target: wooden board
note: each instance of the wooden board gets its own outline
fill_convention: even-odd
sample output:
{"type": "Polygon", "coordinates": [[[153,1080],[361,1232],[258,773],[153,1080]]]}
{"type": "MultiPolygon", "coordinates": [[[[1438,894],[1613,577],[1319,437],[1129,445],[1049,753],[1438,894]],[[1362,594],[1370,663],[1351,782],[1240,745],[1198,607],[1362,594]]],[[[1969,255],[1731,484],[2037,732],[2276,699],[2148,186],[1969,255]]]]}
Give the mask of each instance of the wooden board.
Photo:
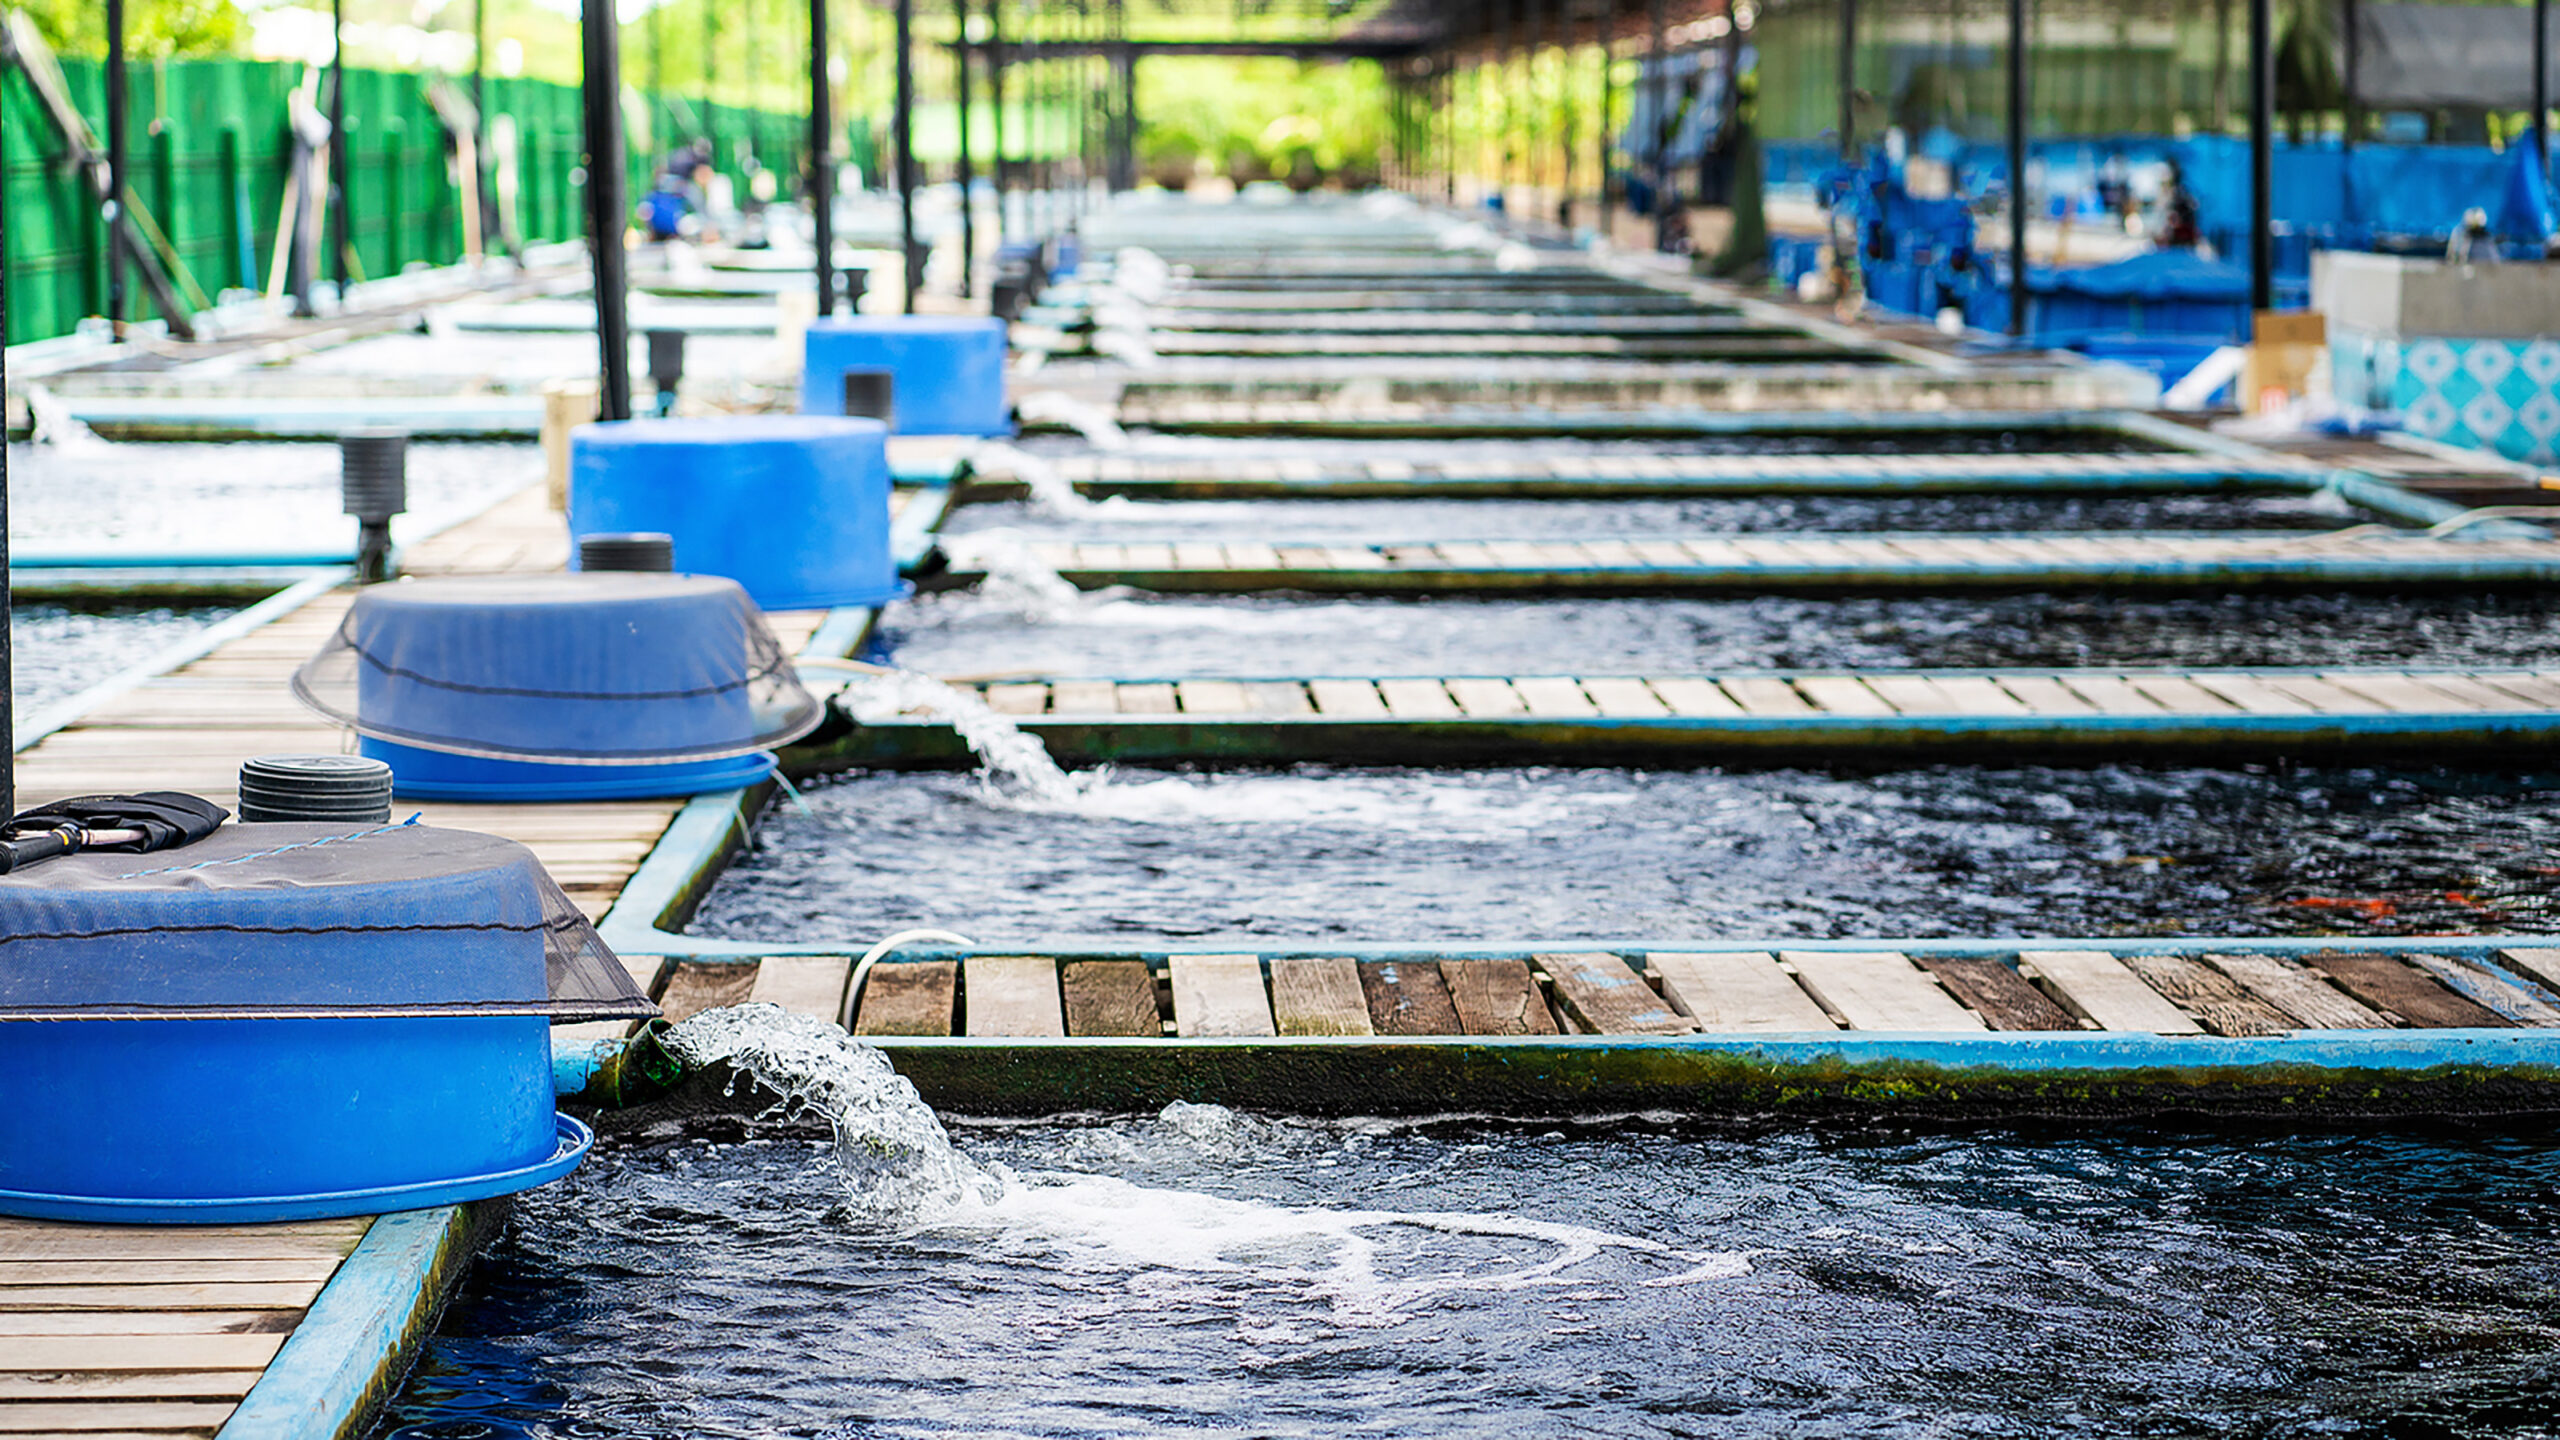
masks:
{"type": "Polygon", "coordinates": [[[758,966],[748,1000],[752,1003],[773,1003],[792,1013],[822,1019],[832,1024],[841,1024],[845,994],[853,961],[848,957],[778,956],[765,958],[758,966]]]}
{"type": "Polygon", "coordinates": [[[1447,985],[1436,965],[1387,961],[1361,963],[1358,976],[1374,1033],[1381,1035],[1446,1036],[1464,1033],[1447,985]]]}
{"type": "Polygon", "coordinates": [[[2253,995],[2291,1017],[2300,1026],[2311,1029],[2388,1029],[2390,1022],[2323,980],[2319,974],[2277,957],[2260,954],[2213,954],[2203,957],[2208,964],[2232,978],[2253,995]]]}
{"type": "Polygon", "coordinates": [[[1825,1008],[1843,1017],[1852,1029],[1917,1032],[1978,1032],[1987,1028],[1980,1017],[1967,1010],[1902,953],[1887,952],[1789,951],[1779,957],[1793,968],[1805,988],[1825,1008]]]}
{"type": "Polygon", "coordinates": [[[966,1034],[974,1036],[1058,1037],[1065,1034],[1058,965],[1047,956],[969,956],[961,965],[962,1004],[966,1034]]]}
{"type": "Polygon", "coordinates": [[[1769,954],[1754,952],[1651,952],[1645,957],[1648,967],[1661,979],[1663,995],[1708,1033],[1777,1033],[1831,1031],[1837,1028],[1830,1017],[1769,954]]]}
{"type": "Polygon", "coordinates": [[[2207,1031],[2217,1035],[2239,1037],[2284,1034],[2296,1027],[2289,1016],[2250,994],[2228,976],[2197,961],[2181,956],[2127,955],[2122,962],[2159,993],[2196,1017],[2207,1031]]]}
{"type": "Polygon", "coordinates": [[[2514,1025],[2539,1028],[2560,1027],[2560,1006],[2554,1006],[2524,987],[2465,959],[2414,951],[2403,956],[2408,962],[2425,970],[2449,988],[2514,1025]]]}
{"type": "Polygon", "coordinates": [[[1320,957],[1280,957],[1269,961],[1272,1009],[1277,1033],[1282,1036],[1364,1036],[1373,1034],[1357,964],[1348,958],[1320,957]]]}
{"type": "Polygon", "coordinates": [[[1308,684],[1314,709],[1326,717],[1336,719],[1384,719],[1391,713],[1376,684],[1366,680],[1317,679],[1308,684]]]}
{"type": "Polygon", "coordinates": [[[125,1400],[112,1401],[0,1404],[0,1434],[83,1436],[96,1440],[123,1440],[130,1436],[211,1435],[228,1419],[235,1406],[225,1401],[186,1400],[125,1400]]]}
{"type": "Polygon", "coordinates": [[[2432,975],[2388,955],[2325,954],[2306,957],[2305,962],[2372,1009],[2420,1028],[2505,1028],[2511,1022],[2476,1002],[2452,991],[2432,975]]]}
{"type": "Polygon", "coordinates": [[[1551,978],[1558,1004],[1587,1032],[1602,1034],[1687,1034],[1699,1029],[1698,1021],[1677,1011],[1619,956],[1604,952],[1538,954],[1536,962],[1551,978]]]}
{"type": "MultiPolygon", "coordinates": [[[[1457,703],[1438,679],[1393,678],[1378,681],[1376,685],[1388,712],[1399,720],[1459,718],[1461,712],[1457,703]]],[[[1318,704],[1323,706],[1323,697],[1319,695],[1318,704]]]]}
{"type": "Polygon", "coordinates": [[[2196,1019],[2169,1001],[2114,955],[2094,950],[2034,950],[2020,953],[2021,970],[2035,972],[2065,1009],[2109,1031],[2191,1035],[2202,1033],[2196,1019]]]}
{"type": "Polygon", "coordinates": [[[1163,1032],[1155,975],[1142,960],[1091,960],[1070,962],[1063,967],[1062,978],[1066,1033],[1072,1036],[1159,1037],[1163,1032]]]}
{"type": "Polygon", "coordinates": [[[1983,957],[1921,956],[1918,962],[1994,1030],[2044,1032],[2078,1030],[2075,1019],[2009,966],[1997,960],[1983,957]]]}
{"type": "Polygon", "coordinates": [[[36,1336],[0,1337],[0,1373],[87,1371],[123,1372],[161,1370],[189,1371],[261,1368],[270,1362],[286,1337],[279,1333],[112,1336],[36,1336]]]}
{"type": "Polygon", "coordinates": [[[1175,955],[1168,958],[1176,1033],[1186,1038],[1275,1036],[1276,1030],[1258,957],[1250,955],[1175,955]]]}
{"type": "Polygon", "coordinates": [[[1514,959],[1445,959],[1437,965],[1461,1030],[1468,1035],[1542,1035],[1559,1033],[1559,1027],[1527,962],[1514,959]]]}
{"type": "Polygon", "coordinates": [[[662,993],[657,997],[667,1023],[674,1024],[703,1011],[746,1003],[754,990],[758,969],[756,963],[680,960],[672,967],[662,993]]]}
{"type": "Polygon", "coordinates": [[[2521,947],[2501,949],[2499,959],[2505,967],[2537,985],[2554,997],[2560,997],[2560,949],[2521,947]]]}
{"type": "Polygon", "coordinates": [[[951,1036],[957,1003],[959,965],[950,961],[879,963],[867,974],[853,1031],[856,1036],[951,1036]]]}

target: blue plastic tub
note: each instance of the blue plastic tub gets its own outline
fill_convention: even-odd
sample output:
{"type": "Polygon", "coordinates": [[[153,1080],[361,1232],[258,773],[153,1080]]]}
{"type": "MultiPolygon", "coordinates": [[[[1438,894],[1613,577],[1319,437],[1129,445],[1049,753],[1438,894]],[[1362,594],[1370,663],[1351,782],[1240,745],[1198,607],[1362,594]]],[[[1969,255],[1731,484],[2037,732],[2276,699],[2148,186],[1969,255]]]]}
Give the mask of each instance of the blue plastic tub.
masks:
{"type": "Polygon", "coordinates": [[[565,1174],[584,1150],[583,1130],[554,1116],[548,1018],[512,1015],[478,1018],[36,1021],[0,1025],[0,1176],[0,1213],[77,1220],[159,1222],[272,1220],[381,1212],[511,1192],[565,1174]]]}
{"type": "MultiPolygon", "coordinates": [[[[572,433],[571,536],[652,530],[672,535],[678,571],[732,578],[766,611],[881,604],[903,593],[890,545],[891,478],[884,448],[888,429],[876,420],[811,416],[696,420],[638,420],[585,426],[572,433]]],[[[897,381],[897,408],[906,413],[910,386],[902,374],[897,381]]]]}
{"type": "Polygon", "coordinates": [[[0,1214],[111,1221],[234,1221],[368,1213],[505,1193],[563,1174],[584,1148],[583,1132],[554,1116],[550,1044],[552,896],[537,860],[517,844],[427,826],[227,825],[196,845],[147,856],[101,853],[54,859],[0,880],[0,1214]]]}
{"type": "MultiPolygon", "coordinates": [[[[822,319],[807,326],[802,406],[805,416],[840,415],[843,409],[843,376],[848,369],[885,369],[892,372],[896,429],[899,434],[996,435],[1011,432],[1004,372],[1007,326],[992,317],[856,316],[822,319]]],[[[679,549],[679,563],[691,564],[679,549]]]]}

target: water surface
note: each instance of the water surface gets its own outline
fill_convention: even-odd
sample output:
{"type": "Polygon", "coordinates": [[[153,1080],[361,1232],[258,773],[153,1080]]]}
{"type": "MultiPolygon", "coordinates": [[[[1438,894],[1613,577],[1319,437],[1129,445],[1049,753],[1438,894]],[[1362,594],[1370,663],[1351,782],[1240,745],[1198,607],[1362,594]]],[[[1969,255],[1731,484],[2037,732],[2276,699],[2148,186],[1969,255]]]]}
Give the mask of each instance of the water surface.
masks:
{"type": "Polygon", "coordinates": [[[1144,1121],[966,1131],[960,1148],[1013,1177],[996,1198],[867,1222],[851,1212],[832,1145],[670,1130],[609,1143],[570,1181],[523,1198],[392,1407],[387,1435],[407,1440],[515,1437],[1328,1436],[2527,1436],[2560,1424],[2553,1355],[2560,1352],[2560,1154],[2544,1139],[2449,1135],[2213,1136],[1743,1132],[1698,1128],[1277,1123],[1200,1105],[1144,1121]]]}
{"type": "Polygon", "coordinates": [[[720,938],[861,946],[900,929],[931,925],[994,944],[1133,946],[1256,940],[1393,944],[1593,938],[1666,941],[1773,937],[2545,933],[2559,926],[2560,774],[2361,769],[1993,768],[1953,766],[1881,771],[1300,770],[1197,775],[1131,772],[1065,803],[1021,798],[961,774],[854,775],[810,791],[811,815],[780,807],[766,816],[759,843],[720,878],[692,928],[720,938]]]}
{"type": "Polygon", "coordinates": [[[2354,594],[2333,592],[2160,596],[2041,592],[1967,596],[1804,598],[1769,596],[1704,599],[1439,597],[1411,599],[1268,596],[1219,598],[1103,592],[1064,602],[1003,589],[930,595],[886,611],[876,652],[903,666],[942,675],[1047,674],[1131,677],[1390,675],[1680,674],[1729,670],[2020,667],[2377,665],[2527,667],[2560,663],[2560,597],[2523,593],[2354,594]]]}
{"type": "Polygon", "coordinates": [[[158,607],[76,610],[57,605],[20,603],[12,608],[10,630],[14,701],[21,716],[68,697],[185,640],[233,612],[221,607],[158,607]]]}

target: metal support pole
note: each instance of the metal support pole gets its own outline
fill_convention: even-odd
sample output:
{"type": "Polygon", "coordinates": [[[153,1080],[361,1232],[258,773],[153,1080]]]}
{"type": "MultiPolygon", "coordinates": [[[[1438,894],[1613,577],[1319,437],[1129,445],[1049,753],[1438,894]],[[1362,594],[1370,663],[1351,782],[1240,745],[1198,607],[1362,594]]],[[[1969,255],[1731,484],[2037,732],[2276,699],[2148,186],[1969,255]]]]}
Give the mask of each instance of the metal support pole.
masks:
{"type": "Polygon", "coordinates": [[[1134,190],[1138,182],[1135,150],[1138,122],[1136,108],[1135,51],[1124,43],[1115,49],[1112,60],[1117,94],[1115,104],[1115,137],[1109,162],[1109,186],[1115,192],[1134,190]]]}
{"type": "Polygon", "coordinates": [[[2008,0],[2007,111],[2007,160],[2010,176],[2010,200],[2008,220],[2009,273],[2007,334],[2021,338],[2026,332],[2028,302],[2026,238],[2028,198],[2027,182],[2028,72],[2029,34],[2026,19],[2026,0],[2008,0]]]}
{"type": "Polygon", "coordinates": [[[918,258],[915,215],[916,167],[912,151],[914,93],[912,55],[913,0],[895,0],[895,105],[893,129],[901,219],[902,297],[903,314],[916,314],[916,295],[922,268],[918,258]]]}
{"type": "Polygon", "coordinates": [[[2543,166],[2546,178],[2549,172],[2548,141],[2548,120],[2550,105],[2549,47],[2549,0],[2533,0],[2532,130],[2537,163],[2543,166]]]}
{"type": "MultiPolygon", "coordinates": [[[[8,447],[0,444],[0,820],[15,814],[14,767],[14,712],[11,631],[12,596],[8,575],[8,447]]],[[[0,286],[0,337],[6,334],[6,286],[0,286]]],[[[5,197],[0,195],[0,253],[5,251],[5,197]]],[[[5,349],[0,349],[0,393],[6,393],[5,349]]]]}
{"type": "Polygon", "coordinates": [[[829,0],[809,0],[808,48],[810,89],[806,199],[813,219],[817,308],[821,318],[834,314],[834,266],[832,129],[827,26],[829,0]]]}
{"type": "Polygon", "coordinates": [[[2271,210],[2272,192],[2272,144],[2274,121],[2274,75],[2271,0],[2249,0],[2250,130],[2251,210],[2250,259],[2252,310],[2271,310],[2274,260],[2271,210]]]}
{"type": "Polygon", "coordinates": [[[473,174],[467,179],[472,188],[474,206],[480,215],[479,226],[481,248],[484,258],[493,247],[492,238],[498,231],[496,208],[490,204],[487,108],[485,89],[485,62],[489,0],[473,0],[473,56],[470,80],[470,93],[473,110],[473,174]]]}
{"type": "Polygon", "coordinates": [[[127,186],[127,116],[124,0],[107,0],[107,48],[106,74],[108,192],[103,209],[107,232],[107,283],[108,317],[119,339],[126,319],[124,230],[122,204],[127,186]]]}
{"type": "Polygon", "coordinates": [[[994,179],[996,191],[997,234],[1000,244],[1010,238],[1009,194],[1013,178],[1013,169],[1007,154],[1008,143],[1005,114],[1005,79],[1001,16],[1002,0],[987,0],[988,34],[985,58],[990,96],[994,179]]]}
{"type": "Polygon", "coordinates": [[[2342,150],[2352,150],[2360,137],[2363,116],[2358,97],[2360,78],[2360,0],[2339,0],[2342,31],[2342,150]]]}
{"type": "Polygon", "coordinates": [[[1601,68],[1600,89],[1598,153],[1601,204],[1604,214],[1613,213],[1622,196],[1618,167],[1611,163],[1611,151],[1616,135],[1617,95],[1613,28],[1615,21],[1614,9],[1603,8],[1598,24],[1598,42],[1601,68]]]}
{"type": "Polygon", "coordinates": [[[1455,55],[1453,51],[1441,76],[1442,148],[1442,186],[1444,203],[1455,206],[1457,198],[1459,157],[1456,121],[1456,98],[1458,85],[1455,55]]]}
{"type": "Polygon", "coordinates": [[[590,244],[602,378],[598,418],[612,422],[631,418],[631,384],[627,311],[627,269],[624,242],[627,214],[624,190],[624,156],[619,107],[618,29],[613,0],[586,0],[581,14],[582,78],[588,239],[590,244]]]}
{"type": "Polygon", "coordinates": [[[343,0],[332,0],[333,42],[329,114],[330,130],[329,172],[331,196],[330,216],[332,273],[337,280],[339,305],[343,308],[349,278],[350,218],[350,145],[346,133],[343,0]]]}
{"type": "Polygon", "coordinates": [[[965,299],[973,294],[976,239],[971,113],[971,46],[968,38],[969,0],[955,0],[954,8],[960,36],[953,52],[956,62],[957,181],[959,187],[962,254],[957,293],[965,299]]]}
{"type": "Polygon", "coordinates": [[[1855,134],[1855,105],[1857,0],[1839,0],[1840,17],[1837,64],[1839,151],[1844,164],[1855,165],[1859,158],[1855,134]]]}
{"type": "Polygon", "coordinates": [[[1649,0],[1648,18],[1651,112],[1649,165],[1653,195],[1653,213],[1657,250],[1662,249],[1668,232],[1669,188],[1667,153],[1670,140],[1665,0],[1649,0]]]}

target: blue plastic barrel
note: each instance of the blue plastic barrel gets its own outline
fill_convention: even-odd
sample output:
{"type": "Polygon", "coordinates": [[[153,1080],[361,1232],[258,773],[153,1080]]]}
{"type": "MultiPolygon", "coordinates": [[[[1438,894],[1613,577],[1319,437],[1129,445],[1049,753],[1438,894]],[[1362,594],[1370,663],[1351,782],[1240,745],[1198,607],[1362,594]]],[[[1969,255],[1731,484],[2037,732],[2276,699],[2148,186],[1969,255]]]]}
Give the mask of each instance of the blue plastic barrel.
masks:
{"type": "MultiPolygon", "coordinates": [[[[993,317],[853,316],[817,320],[806,328],[802,414],[840,415],[843,407],[843,374],[849,369],[887,369],[893,374],[897,434],[993,435],[1010,432],[1004,373],[1007,326],[993,317]]],[[[692,564],[679,545],[679,563],[692,564]]]]}
{"type": "Polygon", "coordinates": [[[713,576],[605,572],[594,574],[421,581],[362,590],[344,623],[362,753],[391,765],[400,797],[535,802],[691,795],[753,784],[771,772],[778,708],[803,697],[787,674],[758,669],[756,651],[770,648],[770,666],[780,667],[780,651],[733,581],[713,576]]]}
{"type": "Polygon", "coordinates": [[[261,1220],[406,1209],[522,1189],[567,1170],[583,1148],[583,1130],[555,1118],[551,1080],[547,909],[538,863],[519,846],[422,827],[287,823],[225,827],[197,845],[155,855],[99,854],[61,858],[0,878],[0,1137],[0,1213],[108,1221],[261,1220]]]}
{"type": "MultiPolygon", "coordinates": [[[[902,593],[890,544],[890,475],[885,452],[886,427],[874,420],[812,416],[633,421],[589,425],[573,432],[570,525],[573,539],[597,533],[656,531],[673,536],[676,566],[685,573],[733,578],[766,611],[880,604],[902,593]]],[[[904,374],[897,379],[898,409],[905,415],[910,391],[904,374]]],[[[841,365],[834,387],[840,409],[841,365]]]]}
{"type": "Polygon", "coordinates": [[[520,1188],[567,1153],[554,1113],[547,1017],[511,1015],[480,1018],[35,1021],[0,1025],[0,1148],[0,1212],[64,1219],[154,1221],[282,1219],[412,1208],[520,1188]]]}

